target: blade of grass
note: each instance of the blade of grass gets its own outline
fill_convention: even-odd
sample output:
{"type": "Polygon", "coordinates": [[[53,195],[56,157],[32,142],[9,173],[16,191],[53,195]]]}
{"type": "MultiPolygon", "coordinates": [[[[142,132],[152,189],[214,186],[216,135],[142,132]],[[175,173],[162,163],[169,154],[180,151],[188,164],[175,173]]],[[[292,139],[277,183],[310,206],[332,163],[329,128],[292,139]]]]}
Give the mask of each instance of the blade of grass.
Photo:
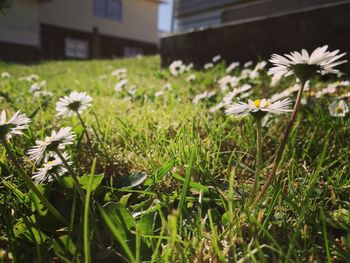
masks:
{"type": "Polygon", "coordinates": [[[119,243],[127,255],[128,257],[131,262],[136,263],[136,260],[134,256],[126,242],[123,237],[118,231],[117,227],[116,227],[111,219],[99,203],[97,203],[97,207],[101,215],[103,220],[107,226],[111,233],[114,237],[119,243]]]}
{"type": "Polygon", "coordinates": [[[95,172],[96,162],[96,158],[94,158],[90,174],[89,183],[87,191],[85,198],[84,217],[83,229],[84,229],[83,233],[84,237],[84,253],[85,261],[86,263],[90,263],[91,261],[90,237],[89,220],[90,199],[92,186],[93,178],[95,172]]]}

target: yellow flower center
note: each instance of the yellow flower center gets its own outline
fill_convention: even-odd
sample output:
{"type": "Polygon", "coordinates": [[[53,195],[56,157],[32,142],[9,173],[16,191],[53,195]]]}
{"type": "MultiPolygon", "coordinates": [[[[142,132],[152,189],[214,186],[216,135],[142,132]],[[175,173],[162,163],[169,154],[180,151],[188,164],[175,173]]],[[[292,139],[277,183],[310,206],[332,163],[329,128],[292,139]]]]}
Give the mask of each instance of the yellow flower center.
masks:
{"type": "Polygon", "coordinates": [[[338,105],[335,109],[335,112],[338,113],[343,113],[344,109],[343,111],[343,108],[339,107],[338,105]]]}
{"type": "MultiPolygon", "coordinates": [[[[255,100],[254,103],[255,107],[260,108],[261,106],[261,99],[257,99],[259,100],[255,100]]],[[[270,102],[266,101],[264,108],[266,108],[270,106],[270,102]]]]}

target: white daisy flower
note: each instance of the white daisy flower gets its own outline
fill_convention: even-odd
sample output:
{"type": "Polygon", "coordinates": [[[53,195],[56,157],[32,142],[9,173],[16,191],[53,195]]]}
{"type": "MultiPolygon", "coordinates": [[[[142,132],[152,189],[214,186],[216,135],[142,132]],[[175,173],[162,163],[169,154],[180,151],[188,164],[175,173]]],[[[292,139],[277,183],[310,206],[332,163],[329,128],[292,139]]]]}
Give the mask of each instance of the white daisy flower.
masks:
{"type": "Polygon", "coordinates": [[[251,89],[253,87],[249,84],[245,84],[240,87],[235,89],[231,92],[227,93],[227,95],[223,98],[223,102],[225,106],[226,106],[232,103],[232,100],[238,95],[242,93],[245,93],[251,89]]]}
{"type": "Polygon", "coordinates": [[[225,112],[227,114],[233,115],[239,117],[245,116],[249,114],[249,113],[256,117],[262,117],[268,113],[281,114],[289,112],[291,112],[291,109],[289,107],[291,102],[288,98],[282,101],[277,101],[271,104],[268,100],[264,99],[257,99],[259,100],[251,101],[253,100],[248,100],[248,104],[243,102],[241,102],[235,103],[230,105],[225,112]]]}
{"type": "Polygon", "coordinates": [[[220,59],[221,61],[221,55],[217,55],[213,57],[212,62],[215,63],[217,63],[220,59]]]}
{"type": "Polygon", "coordinates": [[[39,77],[37,74],[33,74],[23,77],[21,77],[20,80],[24,80],[30,82],[34,81],[38,81],[39,77]]]}
{"type": "Polygon", "coordinates": [[[298,91],[300,88],[300,86],[297,82],[296,84],[290,87],[279,93],[273,94],[271,97],[270,101],[272,102],[288,97],[293,93],[298,91]]]}
{"type": "Polygon", "coordinates": [[[123,79],[115,85],[115,91],[118,92],[122,91],[124,87],[128,84],[128,80],[124,79],[123,79]]]}
{"type": "Polygon", "coordinates": [[[29,159],[37,164],[38,164],[43,158],[46,162],[49,157],[54,155],[56,150],[63,150],[68,145],[73,144],[74,138],[74,133],[71,131],[71,127],[62,128],[57,132],[53,130],[51,136],[47,136],[43,141],[37,140],[35,146],[28,150],[27,154],[29,155],[29,159]]]}
{"type": "Polygon", "coordinates": [[[170,73],[174,76],[177,76],[183,73],[186,69],[186,64],[185,66],[181,60],[177,60],[175,61],[174,61],[170,64],[169,69],[170,73]]]}
{"type": "Polygon", "coordinates": [[[251,74],[252,70],[250,69],[243,69],[240,74],[240,78],[243,79],[249,78],[251,74]]]}
{"type": "Polygon", "coordinates": [[[137,87],[138,86],[134,85],[130,87],[128,91],[128,94],[133,97],[134,97],[137,91],[137,87]]]}
{"type": "Polygon", "coordinates": [[[225,91],[233,88],[238,85],[240,79],[236,77],[227,75],[227,76],[222,77],[218,82],[219,85],[222,92],[226,92],[225,91]]]}
{"type": "Polygon", "coordinates": [[[114,70],[111,74],[112,76],[119,77],[127,75],[127,69],[123,68],[118,69],[114,70]]]}
{"type": "Polygon", "coordinates": [[[219,103],[209,109],[209,112],[212,113],[216,112],[222,108],[225,107],[225,104],[222,102],[219,103]]]}
{"type": "MultiPolygon", "coordinates": [[[[40,168],[34,173],[33,174],[31,178],[35,181],[35,184],[40,184],[44,182],[51,182],[55,176],[61,176],[67,173],[67,169],[63,166],[63,162],[61,158],[57,155],[56,154],[49,160],[42,165],[44,166],[40,168]]],[[[68,154],[66,152],[62,153],[63,158],[67,161],[68,164],[71,164],[73,162],[68,162],[69,158],[68,154]]]]}
{"type": "Polygon", "coordinates": [[[214,64],[210,62],[208,64],[207,62],[204,66],[205,71],[206,70],[210,69],[214,67],[214,64]]]}
{"type": "Polygon", "coordinates": [[[10,73],[8,72],[2,72],[1,75],[2,78],[7,79],[11,77],[10,73]]]}
{"type": "Polygon", "coordinates": [[[343,100],[338,100],[340,101],[335,101],[330,104],[328,108],[331,116],[334,117],[345,117],[349,110],[347,103],[343,100]]]}
{"type": "Polygon", "coordinates": [[[99,76],[99,80],[105,80],[109,77],[108,76],[104,74],[99,76]]]}
{"type": "Polygon", "coordinates": [[[253,91],[250,91],[243,93],[239,95],[239,99],[244,99],[251,96],[252,92],[253,91]]]}
{"type": "Polygon", "coordinates": [[[324,95],[328,94],[332,94],[336,92],[337,92],[338,83],[334,83],[327,85],[327,87],[317,92],[316,92],[315,96],[316,98],[320,98],[324,95]]]}
{"type": "Polygon", "coordinates": [[[264,61],[259,61],[261,62],[257,63],[254,69],[254,71],[258,71],[262,70],[266,67],[267,63],[267,62],[263,60],[264,61]]]}
{"type": "Polygon", "coordinates": [[[249,66],[253,65],[253,62],[252,61],[248,61],[244,63],[243,67],[246,68],[251,67],[249,66]]]}
{"type": "Polygon", "coordinates": [[[82,114],[87,108],[91,106],[92,98],[85,93],[86,92],[82,92],[73,91],[70,95],[59,99],[59,100],[56,104],[56,110],[58,115],[67,116],[72,116],[77,113],[82,114]]]}
{"type": "Polygon", "coordinates": [[[46,91],[45,90],[41,91],[38,91],[34,93],[34,97],[41,97],[39,96],[44,97],[52,97],[53,95],[54,94],[50,91],[46,91]]]}
{"type": "Polygon", "coordinates": [[[166,83],[163,88],[165,90],[172,90],[172,87],[171,83],[166,83]]]}
{"type": "Polygon", "coordinates": [[[193,100],[192,99],[193,104],[198,104],[199,102],[200,101],[204,99],[208,99],[216,95],[216,92],[214,91],[206,91],[202,93],[196,95],[193,100]]]}
{"type": "Polygon", "coordinates": [[[42,95],[46,95],[42,92],[42,88],[46,86],[47,84],[48,83],[44,80],[40,82],[36,82],[32,84],[30,88],[30,92],[32,92],[36,98],[37,97],[38,97],[42,95]]]}
{"type": "Polygon", "coordinates": [[[343,98],[350,99],[350,92],[345,93],[341,94],[338,98],[343,98]]]}
{"type": "Polygon", "coordinates": [[[7,122],[6,119],[6,112],[4,109],[1,113],[0,122],[0,138],[8,140],[9,139],[14,135],[18,135],[22,134],[22,130],[27,129],[30,122],[30,119],[24,114],[20,114],[20,111],[17,111],[7,122]]]}
{"type": "Polygon", "coordinates": [[[163,95],[164,94],[164,90],[160,90],[160,91],[155,92],[154,96],[155,94],[155,97],[159,97],[163,95]]]}
{"type": "Polygon", "coordinates": [[[185,67],[185,71],[187,72],[191,70],[192,70],[192,69],[194,65],[195,64],[191,63],[189,64],[185,67]]]}
{"type": "Polygon", "coordinates": [[[227,73],[229,73],[239,66],[241,64],[238,62],[233,62],[227,67],[226,72],[227,73]]]}
{"type": "Polygon", "coordinates": [[[332,52],[327,51],[328,45],[322,47],[316,48],[310,55],[304,48],[300,53],[295,51],[290,53],[283,56],[274,53],[271,57],[270,62],[274,64],[274,67],[270,68],[268,74],[273,76],[273,80],[279,79],[284,76],[289,76],[295,74],[298,79],[305,81],[311,78],[314,74],[319,73],[323,75],[328,73],[339,74],[339,70],[333,68],[348,61],[347,60],[337,61],[347,53],[338,54],[340,50],[336,50],[332,52]]]}
{"type": "Polygon", "coordinates": [[[196,75],[194,74],[192,74],[190,75],[186,78],[187,83],[188,82],[192,82],[196,80],[196,75]]]}

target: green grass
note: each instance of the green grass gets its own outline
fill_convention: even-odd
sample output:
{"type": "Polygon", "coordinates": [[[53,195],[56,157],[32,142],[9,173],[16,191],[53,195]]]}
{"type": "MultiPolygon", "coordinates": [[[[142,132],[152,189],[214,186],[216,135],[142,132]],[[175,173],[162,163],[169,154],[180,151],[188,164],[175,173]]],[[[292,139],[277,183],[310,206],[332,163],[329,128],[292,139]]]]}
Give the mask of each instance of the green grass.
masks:
{"type": "MultiPolygon", "coordinates": [[[[166,69],[159,69],[159,57],[146,57],[141,59],[80,62],[47,62],[31,66],[0,63],[0,73],[7,70],[13,76],[9,79],[0,79],[0,109],[12,114],[19,109],[32,117],[32,123],[23,136],[11,139],[10,145],[26,173],[31,175],[36,169],[25,153],[39,139],[43,139],[53,130],[70,125],[76,133],[75,145],[68,147],[75,171],[86,194],[85,205],[81,200],[69,175],[64,176],[61,180],[38,186],[39,190],[70,223],[64,224],[55,218],[27,187],[1,144],[0,153],[0,262],[230,262],[348,262],[350,257],[350,205],[349,201],[350,176],[350,117],[334,118],[329,115],[328,104],[334,99],[325,96],[320,99],[311,98],[310,103],[302,107],[288,142],[279,171],[279,178],[268,191],[260,207],[250,208],[246,206],[254,177],[256,142],[253,117],[235,119],[224,115],[221,111],[210,113],[209,108],[221,100],[221,94],[195,105],[191,102],[195,95],[207,90],[219,90],[216,81],[225,75],[225,65],[220,64],[210,71],[194,71],[198,79],[191,84],[185,80],[190,73],[173,78],[166,69]],[[56,115],[55,104],[59,97],[67,95],[74,90],[87,92],[93,99],[93,106],[82,115],[94,144],[92,155],[78,117],[61,118],[56,115]],[[46,89],[55,95],[45,102],[28,91],[31,84],[18,78],[35,73],[48,83],[46,89]],[[134,97],[128,98],[127,89],[119,93],[113,89],[118,80],[109,73],[118,68],[127,68],[129,85],[137,85],[138,89],[134,97]],[[154,95],[169,82],[173,87],[158,97],[154,95]]],[[[268,127],[263,127],[263,169],[260,183],[264,182],[288,118],[285,114],[274,118],[268,127]]],[[[254,86],[251,98],[268,97],[294,83],[293,77],[283,81],[276,87],[271,87],[264,72],[259,79],[249,82],[254,86]]],[[[330,80],[316,79],[311,82],[312,90],[324,87],[330,80]]]]}

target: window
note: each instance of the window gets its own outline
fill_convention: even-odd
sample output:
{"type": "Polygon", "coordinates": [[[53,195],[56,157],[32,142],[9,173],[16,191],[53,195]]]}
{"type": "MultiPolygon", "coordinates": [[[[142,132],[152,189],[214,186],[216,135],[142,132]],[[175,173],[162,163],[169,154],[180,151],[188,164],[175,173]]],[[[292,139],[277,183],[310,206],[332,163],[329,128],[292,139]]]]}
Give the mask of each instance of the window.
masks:
{"type": "Polygon", "coordinates": [[[88,41],[79,39],[70,38],[66,38],[65,41],[65,56],[69,58],[74,58],[87,59],[89,56],[89,45],[88,41]]]}
{"type": "Polygon", "coordinates": [[[131,47],[124,47],[123,52],[124,57],[135,57],[143,54],[143,50],[139,48],[131,47]]]}
{"type": "Polygon", "coordinates": [[[122,19],[122,0],[93,0],[93,12],[94,16],[109,19],[116,21],[121,21],[122,19]]]}

